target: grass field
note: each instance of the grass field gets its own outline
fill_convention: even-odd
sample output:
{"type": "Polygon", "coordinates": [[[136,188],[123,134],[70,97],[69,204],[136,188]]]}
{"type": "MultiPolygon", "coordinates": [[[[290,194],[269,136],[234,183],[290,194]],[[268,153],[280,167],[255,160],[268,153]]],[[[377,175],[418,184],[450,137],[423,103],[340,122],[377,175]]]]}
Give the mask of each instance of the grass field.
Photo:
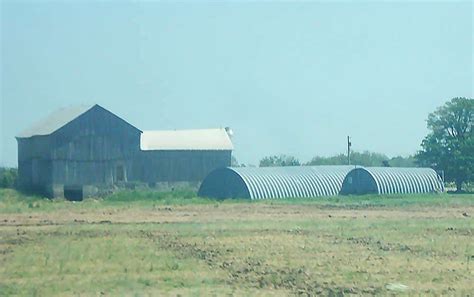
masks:
{"type": "Polygon", "coordinates": [[[25,196],[11,190],[0,190],[0,295],[47,296],[171,296],[326,295],[431,295],[472,296],[474,291],[474,195],[373,196],[261,201],[230,200],[220,201],[198,198],[191,193],[164,193],[124,192],[99,200],[91,199],[76,203],[25,196]]]}

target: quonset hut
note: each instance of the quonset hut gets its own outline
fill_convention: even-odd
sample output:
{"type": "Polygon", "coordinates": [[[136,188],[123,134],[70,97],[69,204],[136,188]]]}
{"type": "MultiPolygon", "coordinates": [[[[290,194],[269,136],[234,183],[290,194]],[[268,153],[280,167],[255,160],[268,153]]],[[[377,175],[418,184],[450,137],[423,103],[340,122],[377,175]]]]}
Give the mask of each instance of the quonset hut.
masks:
{"type": "Polygon", "coordinates": [[[342,185],[341,194],[345,195],[354,194],[403,194],[426,193],[442,192],[444,189],[443,182],[437,173],[433,169],[427,168],[405,168],[383,167],[359,167],[350,171],[345,178],[342,185]]]}
{"type": "Polygon", "coordinates": [[[197,186],[207,174],[216,168],[230,166],[233,146],[226,129],[216,129],[173,131],[154,131],[144,132],[99,105],[60,109],[16,137],[18,142],[18,155],[19,187],[54,197],[63,197],[76,200],[96,194],[100,189],[107,189],[118,184],[139,182],[151,184],[157,187],[168,189],[181,185],[197,186]]]}
{"type": "Polygon", "coordinates": [[[291,166],[287,167],[261,167],[257,168],[247,167],[230,167],[217,169],[213,171],[205,178],[200,187],[198,195],[202,197],[221,198],[239,198],[260,199],[291,198],[329,196],[338,195],[340,190],[345,176],[355,166],[291,166]]]}

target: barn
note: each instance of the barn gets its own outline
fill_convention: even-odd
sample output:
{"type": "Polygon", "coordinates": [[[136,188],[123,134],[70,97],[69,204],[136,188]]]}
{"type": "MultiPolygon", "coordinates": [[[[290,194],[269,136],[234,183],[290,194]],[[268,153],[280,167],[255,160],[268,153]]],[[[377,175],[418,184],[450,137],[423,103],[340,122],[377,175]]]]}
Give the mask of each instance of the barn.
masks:
{"type": "Polygon", "coordinates": [[[171,188],[184,185],[198,185],[210,171],[219,167],[230,166],[233,147],[226,129],[217,129],[173,131],[152,131],[144,132],[99,105],[62,108],[17,136],[18,154],[19,187],[57,198],[63,196],[72,199],[81,199],[86,196],[95,195],[98,191],[118,185],[137,182],[150,184],[154,186],[171,188]]]}
{"type": "Polygon", "coordinates": [[[237,198],[260,199],[297,198],[307,197],[330,196],[338,195],[345,177],[348,172],[355,167],[352,166],[290,166],[286,167],[232,167],[216,169],[207,176],[202,183],[198,192],[198,196],[216,198],[237,198]]]}
{"type": "Polygon", "coordinates": [[[140,153],[134,161],[134,175],[135,179],[157,186],[163,189],[171,189],[176,186],[183,185],[187,185],[197,189],[200,183],[211,171],[217,168],[229,166],[231,162],[231,154],[233,146],[227,130],[225,129],[202,129],[200,130],[145,131],[141,135],[140,153]]]}
{"type": "Polygon", "coordinates": [[[404,168],[382,167],[358,167],[350,171],[344,179],[341,190],[341,194],[345,195],[352,194],[405,194],[428,193],[444,192],[443,182],[437,173],[432,168],[404,168]]]}

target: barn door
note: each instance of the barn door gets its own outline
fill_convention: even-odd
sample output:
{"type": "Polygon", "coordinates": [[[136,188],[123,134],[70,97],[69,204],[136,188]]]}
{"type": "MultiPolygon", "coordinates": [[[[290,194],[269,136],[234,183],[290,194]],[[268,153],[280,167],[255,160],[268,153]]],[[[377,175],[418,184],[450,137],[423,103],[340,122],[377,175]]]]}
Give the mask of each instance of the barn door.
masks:
{"type": "Polygon", "coordinates": [[[118,182],[126,182],[127,180],[126,167],[122,164],[117,164],[115,167],[115,181],[118,182]]]}

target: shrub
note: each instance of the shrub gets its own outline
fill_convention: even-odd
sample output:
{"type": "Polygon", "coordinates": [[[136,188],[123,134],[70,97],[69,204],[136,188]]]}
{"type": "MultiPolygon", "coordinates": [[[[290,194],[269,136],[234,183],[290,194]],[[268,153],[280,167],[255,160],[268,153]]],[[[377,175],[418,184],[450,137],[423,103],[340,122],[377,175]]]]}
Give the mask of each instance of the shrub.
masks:
{"type": "Polygon", "coordinates": [[[0,188],[15,188],[17,183],[18,171],[16,168],[0,168],[0,188]]]}

